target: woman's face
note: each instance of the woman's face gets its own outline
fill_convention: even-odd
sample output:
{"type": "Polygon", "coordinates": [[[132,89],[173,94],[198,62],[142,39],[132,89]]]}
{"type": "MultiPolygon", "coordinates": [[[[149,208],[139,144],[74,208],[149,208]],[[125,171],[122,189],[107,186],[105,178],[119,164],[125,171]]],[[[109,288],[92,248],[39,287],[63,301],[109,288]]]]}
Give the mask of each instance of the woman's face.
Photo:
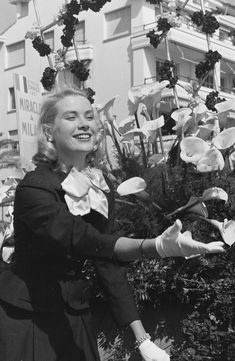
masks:
{"type": "Polygon", "coordinates": [[[96,139],[98,130],[98,122],[94,117],[94,113],[90,103],[87,98],[79,95],[74,96],[67,96],[56,104],[57,114],[55,118],[52,134],[54,139],[56,148],[60,156],[67,158],[74,155],[76,153],[82,152],[83,156],[89,153],[93,150],[96,143],[96,139]]]}

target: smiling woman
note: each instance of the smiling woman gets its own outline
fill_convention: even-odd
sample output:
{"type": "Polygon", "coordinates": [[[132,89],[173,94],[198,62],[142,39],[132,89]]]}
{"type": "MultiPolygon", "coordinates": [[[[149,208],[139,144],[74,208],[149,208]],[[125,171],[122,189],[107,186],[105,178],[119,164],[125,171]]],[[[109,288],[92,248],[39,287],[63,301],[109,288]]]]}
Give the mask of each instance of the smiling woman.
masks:
{"type": "Polygon", "coordinates": [[[151,342],[139,318],[131,290],[128,283],[123,262],[136,260],[144,256],[151,258],[178,256],[186,257],[197,254],[206,253],[223,252],[223,243],[219,242],[204,244],[193,240],[190,232],[181,233],[182,224],[178,221],[155,238],[147,239],[134,239],[111,233],[114,216],[114,193],[112,185],[106,175],[91,162],[91,156],[96,160],[100,145],[99,123],[88,100],[80,90],[66,89],[47,96],[42,106],[39,119],[38,153],[33,158],[37,166],[34,171],[27,173],[16,189],[14,209],[15,254],[13,263],[0,273],[0,347],[1,359],[5,361],[21,360],[28,361],[100,361],[91,319],[91,315],[89,303],[91,296],[90,286],[84,274],[84,266],[87,259],[93,260],[96,271],[104,290],[107,294],[114,317],[119,326],[129,325],[134,334],[137,346],[144,360],[169,361],[169,355],[151,342]]]}

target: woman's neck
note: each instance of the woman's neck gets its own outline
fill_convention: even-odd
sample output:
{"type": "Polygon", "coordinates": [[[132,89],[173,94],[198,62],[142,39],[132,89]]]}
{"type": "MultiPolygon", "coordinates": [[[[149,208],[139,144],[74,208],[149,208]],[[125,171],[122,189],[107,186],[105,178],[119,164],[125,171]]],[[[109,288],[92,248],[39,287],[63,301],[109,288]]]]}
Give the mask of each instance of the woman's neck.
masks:
{"type": "Polygon", "coordinates": [[[86,168],[88,164],[87,163],[87,154],[85,153],[80,153],[78,157],[78,155],[65,157],[66,156],[59,157],[59,162],[63,164],[64,164],[67,169],[72,169],[70,168],[75,167],[79,170],[82,170],[86,168]]]}

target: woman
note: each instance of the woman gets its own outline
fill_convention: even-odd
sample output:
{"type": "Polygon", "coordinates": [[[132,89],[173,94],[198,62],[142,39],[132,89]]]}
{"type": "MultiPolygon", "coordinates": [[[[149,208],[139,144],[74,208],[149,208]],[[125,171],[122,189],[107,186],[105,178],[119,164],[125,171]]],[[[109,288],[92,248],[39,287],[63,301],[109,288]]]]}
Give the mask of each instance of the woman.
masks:
{"type": "Polygon", "coordinates": [[[85,259],[93,259],[100,279],[109,298],[112,311],[119,326],[129,325],[133,332],[142,357],[147,360],[168,361],[168,355],[151,342],[139,318],[125,274],[125,269],[120,262],[133,260],[143,257],[191,256],[197,254],[223,251],[223,243],[217,242],[205,245],[192,239],[189,232],[181,233],[181,225],[178,221],[155,239],[133,239],[110,234],[114,199],[112,188],[109,181],[100,170],[90,166],[90,160],[99,150],[99,125],[89,102],[80,90],[67,89],[48,95],[41,108],[38,145],[38,152],[34,158],[38,168],[26,175],[17,188],[14,207],[15,251],[14,263],[0,274],[0,349],[2,361],[98,361],[99,357],[96,343],[90,323],[89,298],[89,289],[83,276],[82,269],[85,259]]]}

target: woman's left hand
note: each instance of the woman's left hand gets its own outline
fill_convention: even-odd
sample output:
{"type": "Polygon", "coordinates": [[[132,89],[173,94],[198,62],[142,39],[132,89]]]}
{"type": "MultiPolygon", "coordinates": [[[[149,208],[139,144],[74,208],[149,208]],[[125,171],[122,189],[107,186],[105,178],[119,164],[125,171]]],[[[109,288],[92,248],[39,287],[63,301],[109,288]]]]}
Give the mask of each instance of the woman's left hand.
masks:
{"type": "Polygon", "coordinates": [[[153,342],[149,340],[145,340],[140,344],[139,349],[141,355],[143,360],[146,361],[170,361],[170,357],[169,356],[165,351],[160,348],[153,342]]]}

